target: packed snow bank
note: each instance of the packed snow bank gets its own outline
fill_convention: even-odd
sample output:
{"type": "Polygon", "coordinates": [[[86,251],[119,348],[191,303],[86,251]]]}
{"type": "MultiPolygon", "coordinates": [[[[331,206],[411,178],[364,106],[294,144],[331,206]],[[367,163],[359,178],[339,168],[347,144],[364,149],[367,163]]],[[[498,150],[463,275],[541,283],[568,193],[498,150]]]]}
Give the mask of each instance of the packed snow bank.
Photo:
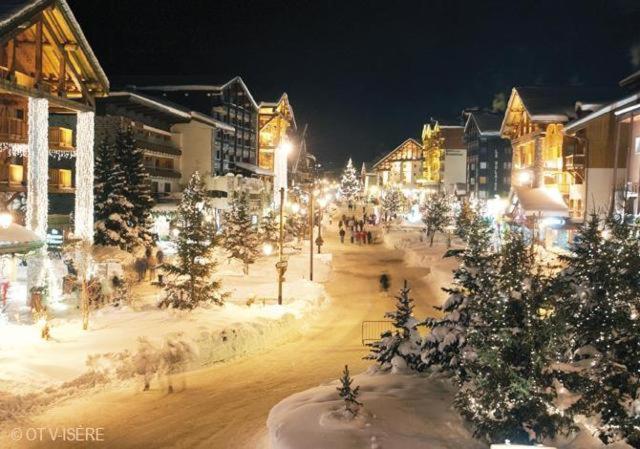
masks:
{"type": "Polygon", "coordinates": [[[424,234],[420,229],[410,228],[393,228],[388,232],[384,234],[384,242],[387,247],[403,251],[405,263],[409,267],[419,267],[429,269],[429,274],[424,278],[425,283],[436,287],[440,302],[444,302],[448,295],[439,288],[449,286],[453,278],[453,271],[457,268],[458,264],[457,260],[453,257],[445,258],[443,257],[447,250],[445,237],[439,234],[436,235],[433,246],[430,246],[424,234]]]}
{"type": "Polygon", "coordinates": [[[283,400],[271,410],[267,423],[272,449],[351,449],[355,448],[390,449],[485,448],[486,446],[475,440],[451,405],[452,387],[446,380],[413,374],[378,373],[372,369],[367,373],[355,376],[353,386],[361,386],[359,399],[365,406],[360,412],[361,416],[355,419],[336,419],[336,412],[344,406],[337,393],[338,381],[295,394],[283,400]]]}
{"type": "MultiPolygon", "coordinates": [[[[0,322],[0,422],[28,414],[39,407],[99,385],[130,380],[138,376],[154,377],[171,371],[192,369],[260,350],[296,335],[307,324],[303,318],[322,306],[327,300],[323,284],[301,278],[303,262],[292,256],[291,262],[296,262],[284,286],[283,305],[277,306],[275,271],[271,260],[262,261],[250,276],[223,276],[223,289],[231,294],[225,306],[201,306],[192,311],[166,310],[155,307],[162,290],[146,286],[144,296],[128,306],[115,307],[109,306],[91,313],[88,332],[83,330],[80,314],[49,320],[51,340],[42,340],[37,326],[22,323],[0,322]],[[173,360],[171,364],[180,366],[169,366],[166,359],[173,360]]],[[[331,255],[325,255],[316,263],[319,279],[326,279],[330,270],[331,255]]]]}
{"type": "MultiPolygon", "coordinates": [[[[372,366],[368,372],[354,376],[353,387],[360,386],[359,400],[364,405],[356,419],[342,417],[343,404],[336,389],[340,383],[336,381],[301,392],[288,397],[272,408],[267,421],[271,449],[415,449],[488,448],[487,444],[473,438],[472,431],[453,407],[454,389],[450,381],[440,375],[381,372],[372,366]]],[[[545,444],[560,449],[632,449],[624,443],[616,443],[606,446],[584,429],[578,432],[545,444]]]]}

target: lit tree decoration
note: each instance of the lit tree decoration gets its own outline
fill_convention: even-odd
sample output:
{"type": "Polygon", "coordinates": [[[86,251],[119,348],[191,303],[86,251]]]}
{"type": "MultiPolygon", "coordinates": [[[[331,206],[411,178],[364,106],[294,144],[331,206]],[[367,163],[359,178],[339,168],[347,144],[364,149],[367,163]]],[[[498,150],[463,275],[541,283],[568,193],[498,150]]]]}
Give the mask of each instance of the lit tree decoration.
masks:
{"type": "Polygon", "coordinates": [[[29,168],[27,172],[27,202],[26,225],[42,239],[46,239],[48,212],[48,145],[48,100],[39,98],[29,97],[28,104],[28,152],[29,168]]]}
{"type": "Polygon", "coordinates": [[[467,378],[464,365],[468,329],[471,324],[469,305],[481,299],[483,294],[491,285],[495,255],[491,250],[492,230],[490,223],[480,215],[475,213],[465,232],[465,248],[461,250],[449,250],[444,257],[456,257],[461,264],[454,272],[453,286],[443,289],[449,296],[443,305],[435,308],[444,312],[443,318],[429,318],[424,322],[429,331],[423,342],[421,357],[426,367],[435,367],[455,375],[459,383],[467,378]]]}
{"type": "Polygon", "coordinates": [[[397,364],[401,359],[407,367],[414,369],[418,369],[421,364],[420,359],[420,354],[421,338],[417,329],[419,324],[413,315],[413,310],[414,306],[413,299],[409,296],[410,288],[409,289],[406,279],[399,295],[395,297],[396,301],[396,311],[385,313],[385,318],[392,320],[395,332],[388,331],[382,334],[380,340],[370,344],[371,352],[366,358],[377,361],[383,369],[388,369],[397,364]]]}
{"type": "Polygon", "coordinates": [[[340,377],[341,386],[337,388],[340,398],[343,398],[345,411],[353,417],[357,415],[360,408],[363,404],[357,400],[359,393],[359,385],[354,388],[352,386],[353,379],[350,376],[349,370],[346,364],[345,367],[341,379],[340,377]]]}
{"type": "Polygon", "coordinates": [[[279,226],[278,219],[276,215],[273,210],[269,209],[267,213],[263,216],[260,225],[259,233],[263,244],[270,244],[274,248],[278,247],[279,241],[279,226]]]}
{"type": "Polygon", "coordinates": [[[468,200],[463,200],[460,204],[459,210],[455,213],[455,233],[459,238],[465,239],[466,234],[470,227],[476,215],[478,215],[478,211],[474,209],[471,205],[468,200]]]}
{"type": "Polygon", "coordinates": [[[245,193],[240,193],[234,197],[229,211],[225,212],[225,221],[222,233],[223,247],[227,250],[230,259],[236,259],[242,262],[244,266],[244,273],[248,274],[250,265],[254,263],[259,253],[260,239],[256,227],[252,222],[252,218],[249,212],[248,200],[245,193]]]}
{"type": "Polygon", "coordinates": [[[182,198],[177,210],[176,227],[177,235],[175,242],[177,249],[176,261],[172,263],[164,263],[161,268],[169,277],[165,290],[166,295],[160,303],[160,307],[172,307],[180,309],[192,309],[203,303],[209,303],[222,304],[224,297],[219,293],[220,283],[211,279],[216,265],[211,259],[212,252],[218,244],[213,223],[206,219],[206,189],[197,171],[191,177],[187,186],[183,192],[182,198]]]}
{"type": "MultiPolygon", "coordinates": [[[[91,243],[93,242],[94,216],[94,126],[94,112],[79,112],[77,116],[76,139],[76,162],[75,167],[76,185],[74,219],[74,232],[75,236],[91,243]]],[[[69,155],[74,153],[67,152],[69,155]]]]}
{"type": "Polygon", "coordinates": [[[583,226],[571,246],[572,254],[562,258],[568,266],[559,274],[558,285],[561,293],[556,305],[556,320],[564,326],[565,331],[558,336],[559,360],[571,365],[571,370],[562,370],[560,364],[557,374],[568,389],[580,397],[569,409],[570,413],[598,417],[597,435],[605,443],[623,440],[635,448],[640,447],[640,327],[638,319],[640,308],[640,246],[636,229],[621,221],[609,219],[606,225],[606,235],[602,231],[602,222],[594,212],[583,226]]]}
{"type": "Polygon", "coordinates": [[[300,212],[296,212],[288,215],[285,220],[285,229],[287,234],[296,239],[299,244],[308,233],[308,218],[303,216],[300,212]]]}
{"type": "Polygon", "coordinates": [[[450,197],[443,192],[439,192],[430,196],[427,201],[424,209],[423,220],[427,227],[426,232],[431,247],[433,245],[435,234],[438,232],[444,233],[446,228],[451,224],[452,220],[451,214],[452,210],[452,202],[450,197]]]}
{"type": "Polygon", "coordinates": [[[399,189],[394,187],[386,190],[382,199],[382,209],[386,220],[401,212],[404,199],[403,193],[399,189]]]}
{"type": "Polygon", "coordinates": [[[360,182],[357,175],[356,171],[350,158],[345,169],[344,169],[339,190],[341,197],[348,201],[352,201],[355,200],[360,191],[360,182]]]}
{"type": "Polygon", "coordinates": [[[475,300],[466,304],[470,317],[464,354],[465,377],[456,396],[455,405],[464,417],[474,425],[474,435],[490,442],[510,441],[520,443],[540,442],[570,428],[572,419],[555,408],[556,391],[548,368],[552,360],[551,337],[556,330],[554,320],[545,319],[545,311],[550,310],[552,294],[551,281],[534,260],[533,248],[525,244],[523,235],[516,230],[507,234],[493,268],[494,272],[475,300]]]}

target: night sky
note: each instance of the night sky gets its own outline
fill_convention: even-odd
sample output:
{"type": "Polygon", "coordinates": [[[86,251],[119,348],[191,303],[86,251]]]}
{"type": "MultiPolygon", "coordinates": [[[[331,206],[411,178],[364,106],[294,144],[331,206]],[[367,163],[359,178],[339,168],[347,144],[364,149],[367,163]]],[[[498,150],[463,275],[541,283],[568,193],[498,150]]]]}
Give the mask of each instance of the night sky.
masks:
{"type": "Polygon", "coordinates": [[[562,1],[366,1],[146,0],[69,0],[70,4],[114,87],[129,83],[162,82],[219,84],[238,74],[243,77],[257,101],[275,101],[284,90],[289,94],[299,126],[309,122],[310,149],[324,161],[342,163],[351,155],[358,163],[390,150],[407,137],[418,137],[423,123],[433,117],[449,123],[458,122],[461,109],[472,106],[490,106],[496,92],[508,94],[514,85],[551,84],[613,85],[633,71],[640,69],[640,0],[562,1]]]}

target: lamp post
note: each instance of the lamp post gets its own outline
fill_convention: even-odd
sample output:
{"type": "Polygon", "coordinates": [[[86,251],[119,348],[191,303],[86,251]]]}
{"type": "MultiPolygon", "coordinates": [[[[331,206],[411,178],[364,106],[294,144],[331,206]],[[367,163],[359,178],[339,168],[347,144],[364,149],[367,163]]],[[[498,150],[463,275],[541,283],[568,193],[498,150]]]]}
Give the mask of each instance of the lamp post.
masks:
{"type": "Polygon", "coordinates": [[[282,186],[280,189],[280,194],[279,215],[280,219],[279,224],[279,259],[276,265],[277,272],[278,276],[278,305],[282,305],[282,297],[284,277],[287,267],[287,262],[283,256],[284,230],[283,214],[284,200],[284,196],[285,190],[282,186]]]}
{"type": "Polygon", "coordinates": [[[314,200],[313,189],[309,189],[309,230],[310,234],[309,238],[310,244],[310,280],[313,281],[313,247],[314,243],[313,238],[313,232],[314,222],[313,224],[314,216],[314,200]]]}

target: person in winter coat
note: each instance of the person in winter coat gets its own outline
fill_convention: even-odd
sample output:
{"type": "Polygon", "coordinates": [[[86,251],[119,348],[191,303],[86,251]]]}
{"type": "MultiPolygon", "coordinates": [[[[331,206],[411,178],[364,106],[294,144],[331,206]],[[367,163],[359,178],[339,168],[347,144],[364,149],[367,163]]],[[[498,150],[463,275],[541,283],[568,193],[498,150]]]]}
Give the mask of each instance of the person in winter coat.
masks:
{"type": "Polygon", "coordinates": [[[355,237],[353,229],[352,228],[350,235],[350,240],[351,244],[353,244],[355,240],[355,237]]]}
{"type": "Polygon", "coordinates": [[[344,240],[346,232],[345,232],[344,228],[341,227],[339,231],[340,242],[343,243],[344,243],[344,240]]]}
{"type": "Polygon", "coordinates": [[[372,243],[372,235],[371,231],[367,231],[367,243],[370,244],[372,243]]]}
{"type": "Polygon", "coordinates": [[[390,278],[388,274],[384,273],[381,274],[379,282],[382,291],[386,292],[389,290],[390,286],[390,278]]]}

